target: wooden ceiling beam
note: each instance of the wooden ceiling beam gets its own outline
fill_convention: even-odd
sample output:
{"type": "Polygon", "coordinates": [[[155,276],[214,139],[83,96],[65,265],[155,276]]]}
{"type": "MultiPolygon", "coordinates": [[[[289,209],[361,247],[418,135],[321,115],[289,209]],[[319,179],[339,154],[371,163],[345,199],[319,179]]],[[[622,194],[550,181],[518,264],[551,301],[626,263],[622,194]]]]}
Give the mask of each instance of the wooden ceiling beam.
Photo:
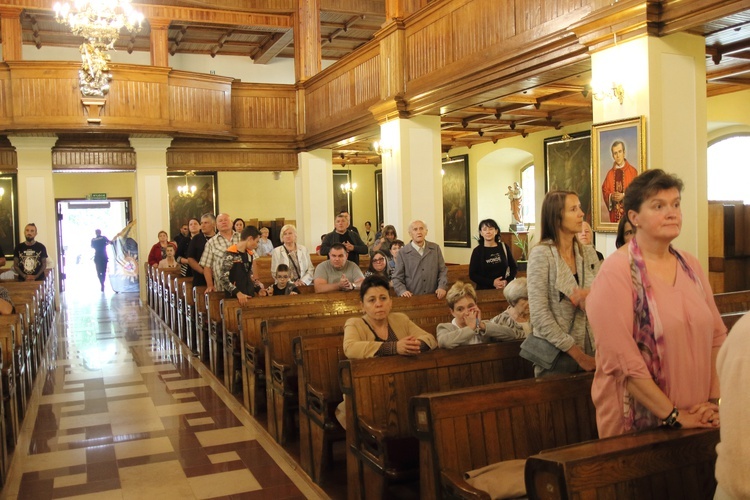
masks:
{"type": "Polygon", "coordinates": [[[706,78],[710,82],[717,80],[723,80],[727,78],[732,77],[750,72],[750,63],[744,63],[739,65],[734,65],[721,69],[715,71],[707,72],[706,78]]]}
{"type": "Polygon", "coordinates": [[[257,51],[251,54],[252,60],[257,64],[266,64],[269,62],[292,43],[293,39],[293,30],[289,29],[284,33],[271,35],[268,39],[261,43],[261,45],[257,51]]]}
{"type": "Polygon", "coordinates": [[[345,23],[338,28],[333,32],[326,37],[325,36],[323,42],[322,40],[322,45],[325,45],[327,43],[332,43],[334,39],[338,37],[347,32],[353,26],[359,21],[365,17],[360,15],[361,16],[355,16],[351,18],[345,23]]]}
{"type": "MultiPolygon", "coordinates": [[[[706,47],[706,54],[710,56],[715,64],[718,65],[724,56],[730,56],[750,50],[750,39],[746,39],[724,45],[715,45],[706,47]]],[[[743,57],[738,55],[737,57],[743,57]]]]}

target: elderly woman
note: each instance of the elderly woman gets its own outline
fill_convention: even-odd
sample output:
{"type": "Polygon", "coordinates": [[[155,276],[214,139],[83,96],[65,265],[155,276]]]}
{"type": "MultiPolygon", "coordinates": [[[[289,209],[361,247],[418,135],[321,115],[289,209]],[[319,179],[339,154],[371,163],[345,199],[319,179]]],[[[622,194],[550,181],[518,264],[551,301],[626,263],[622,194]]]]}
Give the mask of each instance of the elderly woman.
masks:
{"type": "Polygon", "coordinates": [[[390,255],[390,248],[393,242],[393,241],[397,239],[396,228],[392,225],[386,225],[382,233],[382,237],[376,240],[372,247],[370,252],[371,256],[378,250],[382,251],[386,253],[386,255],[390,255]]]}
{"type": "Polygon", "coordinates": [[[504,295],[509,304],[508,308],[497,316],[492,321],[500,325],[508,327],[514,331],[516,338],[526,338],[531,332],[531,326],[529,314],[528,291],[526,278],[517,278],[506,286],[503,290],[504,295]]]}
{"type": "Polygon", "coordinates": [[[376,251],[371,257],[368,269],[364,275],[366,277],[374,275],[379,275],[390,281],[390,277],[388,267],[388,256],[382,251],[376,251]]]}
{"type": "Polygon", "coordinates": [[[477,299],[476,293],[472,285],[457,281],[447,293],[446,300],[454,320],[449,323],[442,323],[437,326],[437,339],[440,347],[450,349],[458,346],[483,343],[493,341],[504,341],[521,339],[526,337],[525,331],[512,329],[499,323],[499,315],[488,321],[482,320],[480,310],[476,303],[477,299]]]}
{"type": "Polygon", "coordinates": [[[515,278],[517,270],[516,263],[512,255],[510,247],[500,240],[500,229],[496,221],[492,219],[484,219],[479,224],[480,243],[472,252],[469,267],[469,277],[475,283],[478,290],[487,289],[502,289],[515,278]]]}
{"type": "Polygon", "coordinates": [[[682,222],[681,203],[682,180],[656,168],[641,174],[632,181],[625,193],[624,209],[637,232],[633,239],[606,259],[587,299],[587,310],[595,335],[597,347],[596,360],[597,368],[592,388],[592,398],[596,407],[599,436],[604,437],[665,425],[672,427],[719,427],[718,405],[719,389],[716,367],[717,354],[726,337],[726,328],[715,305],[710,285],[696,257],[672,247],[672,241],[680,234],[682,222]]]}
{"type": "Polygon", "coordinates": [[[268,239],[269,233],[269,229],[266,227],[262,227],[260,230],[260,238],[256,252],[256,256],[260,257],[272,254],[273,249],[273,245],[272,241],[268,239]]]}
{"type": "Polygon", "coordinates": [[[574,192],[558,191],[549,191],[543,200],[541,218],[541,242],[531,250],[527,273],[527,281],[531,323],[533,334],[523,344],[522,355],[534,362],[536,377],[558,373],[573,373],[579,371],[593,371],[595,367],[594,355],[595,344],[586,313],[586,297],[600,266],[600,262],[592,246],[583,246],[578,243],[576,235],[581,232],[584,216],[578,196],[574,192]]]}
{"type": "Polygon", "coordinates": [[[152,267],[158,267],[160,261],[166,258],[166,251],[169,246],[168,236],[167,232],[162,230],[158,234],[158,242],[152,246],[148,256],[148,264],[152,267]]]}
{"type": "Polygon", "coordinates": [[[410,320],[405,313],[391,313],[392,304],[388,280],[380,276],[370,276],[363,281],[360,290],[361,303],[364,316],[360,318],[350,318],[345,322],[343,346],[344,353],[348,358],[355,359],[395,355],[413,356],[438,347],[435,337],[420,328],[410,320]]]}
{"type": "Polygon", "coordinates": [[[628,218],[626,212],[621,218],[618,224],[617,234],[616,239],[615,245],[618,249],[622,246],[630,242],[630,240],[634,237],[635,233],[635,229],[628,218]]]}
{"type": "Polygon", "coordinates": [[[276,270],[280,264],[286,264],[289,268],[291,282],[297,286],[306,286],[311,284],[313,280],[314,267],[311,261],[309,253],[304,246],[296,244],[297,237],[296,226],[289,224],[285,224],[281,229],[281,235],[282,245],[275,247],[271,253],[272,260],[271,265],[272,276],[276,279],[276,270]]]}

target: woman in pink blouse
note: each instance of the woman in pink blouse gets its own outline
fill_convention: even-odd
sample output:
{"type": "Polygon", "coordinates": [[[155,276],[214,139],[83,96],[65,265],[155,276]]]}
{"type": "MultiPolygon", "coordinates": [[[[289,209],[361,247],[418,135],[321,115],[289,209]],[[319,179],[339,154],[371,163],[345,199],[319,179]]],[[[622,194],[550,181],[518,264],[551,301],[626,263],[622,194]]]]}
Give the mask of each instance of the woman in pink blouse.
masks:
{"type": "Polygon", "coordinates": [[[663,425],[686,428],[719,426],[718,400],[719,386],[716,371],[716,355],[726,336],[726,330],[715,304],[709,283],[696,258],[672,247],[671,242],[680,234],[682,222],[680,203],[683,184],[681,180],[661,170],[649,170],[636,178],[625,192],[624,209],[637,232],[633,239],[605,260],[587,298],[587,312],[596,340],[596,370],[592,391],[600,438],[663,425]]]}

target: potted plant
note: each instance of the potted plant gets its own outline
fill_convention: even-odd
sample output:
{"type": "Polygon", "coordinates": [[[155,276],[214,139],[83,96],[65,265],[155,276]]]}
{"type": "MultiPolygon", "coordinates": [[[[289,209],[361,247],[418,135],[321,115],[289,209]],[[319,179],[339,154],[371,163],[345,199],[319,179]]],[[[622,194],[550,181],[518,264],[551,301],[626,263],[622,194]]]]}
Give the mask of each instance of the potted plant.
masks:
{"type": "Polygon", "coordinates": [[[521,258],[517,262],[519,272],[520,271],[526,271],[527,267],[528,257],[528,253],[531,244],[533,240],[533,233],[525,233],[528,235],[526,240],[522,239],[517,231],[510,229],[514,236],[513,240],[513,244],[518,247],[521,251],[521,258]]]}

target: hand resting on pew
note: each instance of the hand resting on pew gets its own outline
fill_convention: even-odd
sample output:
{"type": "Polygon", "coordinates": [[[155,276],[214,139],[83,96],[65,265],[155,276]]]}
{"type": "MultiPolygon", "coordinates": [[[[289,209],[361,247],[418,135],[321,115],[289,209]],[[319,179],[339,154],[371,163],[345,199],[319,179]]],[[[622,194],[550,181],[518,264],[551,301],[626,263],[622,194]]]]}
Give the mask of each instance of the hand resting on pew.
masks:
{"type": "Polygon", "coordinates": [[[435,337],[418,327],[403,313],[391,313],[392,303],[387,279],[377,275],[371,275],[362,282],[360,294],[364,316],[360,318],[350,318],[345,325],[343,346],[344,354],[349,358],[355,359],[395,355],[415,355],[436,348],[437,344],[435,337]]]}

